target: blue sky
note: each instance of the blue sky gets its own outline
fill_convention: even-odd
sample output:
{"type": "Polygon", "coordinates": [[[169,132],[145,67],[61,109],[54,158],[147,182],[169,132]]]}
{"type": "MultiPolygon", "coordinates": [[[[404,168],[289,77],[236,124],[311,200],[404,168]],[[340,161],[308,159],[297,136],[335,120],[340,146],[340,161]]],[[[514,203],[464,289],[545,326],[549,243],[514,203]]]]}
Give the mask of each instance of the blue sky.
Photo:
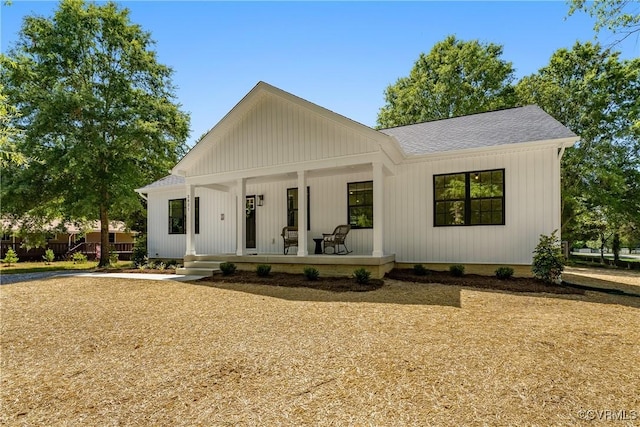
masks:
{"type": "MultiPolygon", "coordinates": [[[[131,20],[151,33],[161,62],[173,68],[178,101],[191,116],[190,144],[219,121],[257,82],[261,80],[369,126],[374,126],[379,109],[384,103],[383,90],[400,77],[407,75],[421,52],[428,52],[435,43],[452,34],[463,40],[477,39],[504,45],[503,59],[513,62],[517,78],[530,74],[547,64],[552,53],[559,48],[572,46],[577,41],[593,40],[593,19],[581,12],[567,18],[568,7],[564,1],[514,2],[500,1],[486,2],[233,2],[123,1],[117,3],[131,10],[131,20]]],[[[23,17],[32,14],[51,16],[58,2],[14,1],[11,6],[1,5],[1,46],[3,53],[15,42],[23,17]]],[[[617,47],[625,58],[640,56],[640,40],[631,37],[617,47]]],[[[611,43],[615,37],[605,32],[599,36],[603,44],[611,43]]]]}

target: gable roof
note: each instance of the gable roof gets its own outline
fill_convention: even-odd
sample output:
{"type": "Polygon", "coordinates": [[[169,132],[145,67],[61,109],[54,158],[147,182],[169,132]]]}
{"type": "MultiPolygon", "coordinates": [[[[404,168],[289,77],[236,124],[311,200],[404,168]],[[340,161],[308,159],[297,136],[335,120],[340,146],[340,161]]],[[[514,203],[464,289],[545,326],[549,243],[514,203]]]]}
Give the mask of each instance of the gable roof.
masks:
{"type": "Polygon", "coordinates": [[[380,132],[395,137],[405,153],[411,155],[430,154],[456,150],[504,145],[509,144],[569,138],[577,138],[577,135],[544,111],[536,105],[527,106],[470,115],[432,121],[386,129],[381,129],[380,132]]]}
{"type": "Polygon", "coordinates": [[[197,162],[199,157],[216,142],[217,137],[229,130],[234,124],[265,96],[277,98],[327,119],[363,135],[376,144],[392,158],[399,163],[403,156],[400,149],[389,136],[381,133],[374,129],[283,90],[262,81],[260,81],[214,126],[205,135],[174,167],[170,173],[177,175],[182,175],[197,162]]]}

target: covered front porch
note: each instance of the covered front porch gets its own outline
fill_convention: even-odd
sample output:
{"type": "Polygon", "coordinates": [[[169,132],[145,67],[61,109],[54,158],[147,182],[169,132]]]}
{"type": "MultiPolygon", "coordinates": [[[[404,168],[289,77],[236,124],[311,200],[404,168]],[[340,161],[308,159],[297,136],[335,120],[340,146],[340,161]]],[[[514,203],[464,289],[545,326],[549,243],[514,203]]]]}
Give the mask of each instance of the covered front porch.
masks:
{"type": "Polygon", "coordinates": [[[276,254],[250,255],[217,254],[213,255],[190,255],[184,257],[184,267],[178,270],[178,274],[206,275],[208,276],[219,269],[219,264],[223,262],[233,262],[239,270],[254,271],[259,264],[267,264],[271,266],[273,272],[282,272],[298,274],[302,274],[305,267],[312,266],[318,269],[321,275],[329,277],[342,276],[350,276],[354,270],[361,267],[369,270],[374,278],[381,278],[395,266],[395,255],[387,255],[379,257],[361,255],[316,255],[296,256],[276,254]]]}
{"type": "MultiPolygon", "coordinates": [[[[366,265],[368,261],[357,262],[358,259],[386,258],[384,247],[384,190],[386,177],[394,174],[394,166],[381,152],[335,159],[268,168],[185,178],[185,259],[196,256],[223,256],[227,258],[232,254],[238,257],[251,256],[254,263],[277,262],[283,264],[341,264],[347,261],[336,261],[343,256],[317,254],[324,249],[324,243],[317,242],[324,234],[333,232],[337,226],[348,224],[351,228],[345,242],[349,252],[348,263],[366,265]],[[283,228],[288,226],[297,226],[297,244],[287,248],[282,237],[283,228]],[[211,241],[226,240],[226,245],[212,245],[211,241]],[[255,255],[261,257],[262,261],[256,261],[255,255]],[[290,261],[299,257],[300,261],[290,261]]],[[[241,258],[231,262],[244,262],[241,258]]]]}

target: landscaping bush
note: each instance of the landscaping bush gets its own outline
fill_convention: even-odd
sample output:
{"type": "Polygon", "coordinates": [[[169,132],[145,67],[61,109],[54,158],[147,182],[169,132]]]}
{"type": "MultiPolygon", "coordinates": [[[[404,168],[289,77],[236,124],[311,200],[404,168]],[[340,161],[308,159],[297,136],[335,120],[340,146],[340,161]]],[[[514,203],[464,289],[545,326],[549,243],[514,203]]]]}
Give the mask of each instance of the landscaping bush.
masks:
{"type": "Polygon", "coordinates": [[[17,263],[19,260],[17,255],[13,249],[9,248],[6,253],[5,258],[1,260],[10,267],[12,263],[17,263]]]}
{"type": "Polygon", "coordinates": [[[55,259],[55,254],[53,250],[51,249],[47,249],[45,252],[44,256],[43,254],[43,259],[45,260],[45,264],[52,264],[55,259]]]}
{"type": "Polygon", "coordinates": [[[464,274],[465,269],[464,265],[458,264],[454,265],[450,265],[449,270],[451,274],[452,275],[456,277],[462,277],[464,274]]]}
{"type": "Polygon", "coordinates": [[[86,262],[87,260],[87,256],[79,252],[75,252],[72,256],[72,261],[75,263],[82,264],[86,262]]]}
{"type": "Polygon", "coordinates": [[[504,280],[509,279],[513,276],[514,272],[514,269],[510,267],[499,267],[499,268],[495,270],[496,277],[501,280],[504,280]]]}
{"type": "Polygon", "coordinates": [[[136,237],[133,248],[131,256],[131,260],[135,266],[139,267],[143,265],[148,261],[147,256],[147,240],[146,235],[140,235],[136,237]]]}
{"type": "Polygon", "coordinates": [[[257,275],[261,277],[267,277],[269,274],[271,270],[271,266],[270,265],[260,264],[258,266],[257,264],[256,271],[257,275]]]}
{"type": "Polygon", "coordinates": [[[421,276],[425,276],[427,275],[429,271],[421,264],[415,264],[413,268],[413,273],[416,275],[421,276]]]}
{"type": "Polygon", "coordinates": [[[318,269],[313,267],[305,267],[303,271],[304,276],[307,280],[311,281],[315,281],[319,279],[320,273],[318,269]]]}
{"type": "Polygon", "coordinates": [[[370,272],[364,268],[358,268],[360,269],[356,269],[353,273],[353,276],[359,284],[366,284],[370,281],[371,272],[370,272]]]}
{"type": "Polygon", "coordinates": [[[562,250],[560,241],[556,234],[557,230],[555,230],[548,236],[544,235],[540,235],[540,239],[538,244],[533,252],[534,256],[533,258],[532,271],[535,277],[549,283],[558,282],[564,267],[564,258],[562,254],[562,250]]]}
{"type": "Polygon", "coordinates": [[[110,252],[109,257],[109,265],[112,267],[116,267],[118,263],[119,259],[119,257],[117,253],[115,252],[110,252]]]}
{"type": "Polygon", "coordinates": [[[236,270],[237,268],[235,264],[230,262],[224,262],[220,264],[220,269],[223,275],[227,276],[233,274],[236,270]]]}
{"type": "Polygon", "coordinates": [[[160,271],[164,271],[166,268],[166,264],[164,262],[160,262],[157,266],[157,269],[160,271]]]}

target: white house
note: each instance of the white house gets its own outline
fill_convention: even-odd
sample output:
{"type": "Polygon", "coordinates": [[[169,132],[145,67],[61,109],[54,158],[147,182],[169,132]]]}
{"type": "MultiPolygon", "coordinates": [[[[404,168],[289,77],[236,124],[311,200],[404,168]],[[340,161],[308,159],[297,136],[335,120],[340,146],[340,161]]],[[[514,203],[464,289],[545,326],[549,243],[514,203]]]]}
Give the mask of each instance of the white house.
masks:
{"type": "Polygon", "coordinates": [[[173,174],[136,191],[148,199],[148,251],[151,258],[184,258],[187,262],[228,259],[237,262],[262,262],[296,264],[355,264],[391,266],[395,263],[416,263],[529,265],[539,236],[560,228],[560,162],[565,148],[574,144],[579,137],[535,105],[379,130],[373,129],[260,81],[172,170],[173,174]],[[315,255],[315,240],[342,223],[352,225],[346,240],[350,256],[315,255]],[[290,224],[299,227],[298,248],[283,256],[282,228],[290,224]]]}

